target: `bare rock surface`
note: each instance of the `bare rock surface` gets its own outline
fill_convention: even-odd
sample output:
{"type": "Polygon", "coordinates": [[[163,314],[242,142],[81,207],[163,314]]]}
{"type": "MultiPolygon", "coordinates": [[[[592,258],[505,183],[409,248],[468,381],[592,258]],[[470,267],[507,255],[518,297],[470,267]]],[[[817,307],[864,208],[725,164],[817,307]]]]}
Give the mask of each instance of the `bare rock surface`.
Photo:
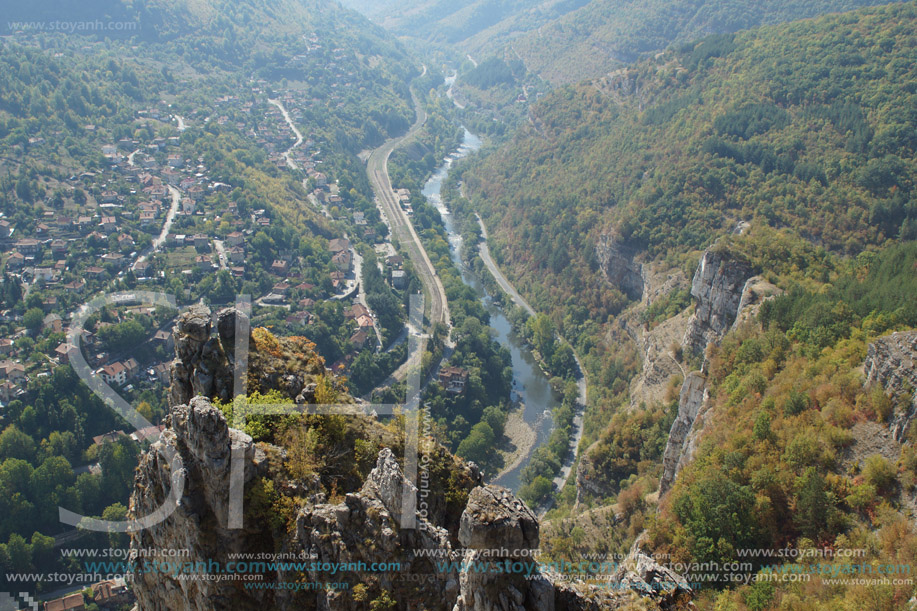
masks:
{"type": "Polygon", "coordinates": [[[886,393],[894,398],[901,405],[892,416],[889,426],[895,439],[902,442],[909,426],[917,414],[917,331],[907,331],[890,334],[870,344],[864,364],[864,371],[867,383],[880,384],[886,393]]]}
{"type": "Polygon", "coordinates": [[[707,397],[706,380],[700,372],[693,372],[687,375],[680,394],[678,413],[670,431],[663,457],[663,474],[660,482],[659,493],[660,497],[664,495],[674,482],[682,457],[684,444],[707,397]]]}
{"type": "Polygon", "coordinates": [[[754,275],[752,268],[741,259],[732,255],[727,251],[708,249],[704,254],[692,280],[691,293],[697,302],[696,310],[686,330],[683,342],[685,349],[701,355],[709,343],[718,343],[736,320],[746,282],[754,275]]]}
{"type": "MultiPolygon", "coordinates": [[[[181,376],[173,380],[171,399],[189,398],[173,405],[160,439],[140,458],[128,514],[143,517],[168,501],[175,482],[183,477],[184,485],[166,520],[131,534],[131,549],[149,559],[154,550],[178,550],[190,571],[146,570],[140,562],[134,575],[138,606],[145,611],[306,609],[354,611],[370,608],[372,600],[393,600],[396,608],[447,611],[593,610],[627,608],[635,603],[653,609],[660,597],[629,576],[624,589],[589,586],[534,567],[530,552],[539,545],[539,522],[530,508],[506,488],[481,485],[480,472],[428,439],[423,468],[431,471],[416,484],[407,480],[393,447],[382,447],[371,470],[356,490],[342,494],[325,490],[318,474],[294,480],[284,465],[290,455],[285,449],[260,442],[229,426],[223,413],[210,402],[225,388],[217,382],[228,371],[237,313],[225,311],[218,316],[217,337],[211,337],[211,315],[205,307],[196,307],[183,314],[176,328],[176,365],[181,376]],[[255,571],[263,582],[278,584],[347,583],[348,588],[243,588],[240,581],[211,579],[213,573],[221,573],[238,554],[254,554],[271,561],[279,553],[287,564],[264,566],[255,571]],[[230,486],[234,447],[243,473],[244,520],[241,528],[229,528],[230,486]],[[528,568],[506,563],[528,560],[528,568]]],[[[263,363],[261,380],[312,379],[297,367],[313,370],[322,365],[313,355],[303,354],[263,363]]],[[[385,430],[374,439],[398,439],[372,419],[365,419],[359,431],[385,430]]],[[[644,579],[653,572],[638,567],[635,572],[644,579]]]]}
{"type": "Polygon", "coordinates": [[[643,266],[634,260],[636,253],[634,249],[624,245],[614,234],[601,234],[595,248],[600,268],[605,279],[612,285],[630,298],[640,300],[644,292],[643,266]]]}
{"type": "MultiPolygon", "coordinates": [[[[266,471],[265,454],[256,448],[249,436],[228,427],[222,413],[203,397],[196,397],[187,405],[176,406],[167,418],[167,426],[160,438],[141,458],[129,507],[130,514],[138,518],[151,514],[168,496],[173,484],[172,464],[166,458],[171,455],[179,455],[186,484],[178,503],[171,515],[163,521],[132,535],[131,548],[151,563],[174,563],[177,559],[166,555],[160,558],[154,554],[160,550],[188,551],[194,561],[227,563],[233,553],[252,551],[251,537],[258,529],[229,530],[228,525],[230,459],[232,446],[240,448],[245,461],[245,478],[248,482],[266,471]]],[[[138,562],[134,589],[140,608],[146,610],[186,609],[203,611],[210,609],[257,609],[271,597],[257,591],[233,596],[222,583],[176,572],[171,564],[162,565],[170,568],[147,570],[138,562]]],[[[179,557],[179,563],[189,559],[179,557]]]]}

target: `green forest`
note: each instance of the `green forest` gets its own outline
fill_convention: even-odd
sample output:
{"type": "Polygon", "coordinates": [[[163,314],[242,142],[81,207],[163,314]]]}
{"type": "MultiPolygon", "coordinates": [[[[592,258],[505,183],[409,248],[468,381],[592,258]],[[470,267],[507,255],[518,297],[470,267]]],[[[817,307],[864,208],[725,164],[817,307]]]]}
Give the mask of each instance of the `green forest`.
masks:
{"type": "Polygon", "coordinates": [[[875,0],[823,0],[800,2],[780,0],[763,3],[746,0],[734,0],[710,2],[702,0],[656,1],[634,3],[617,0],[594,0],[583,7],[513,41],[511,46],[529,69],[557,86],[599,77],[613,70],[655,54],[674,44],[682,44],[715,33],[730,33],[760,26],[810,18],[832,12],[849,11],[860,7],[878,4],[875,0]]]}
{"type": "MultiPolygon", "coordinates": [[[[864,548],[864,564],[913,563],[915,549],[907,518],[914,479],[913,451],[908,443],[898,456],[865,443],[908,406],[863,383],[861,369],[868,345],[885,334],[917,327],[915,264],[917,100],[914,96],[917,5],[910,2],[708,38],[681,45],[593,82],[560,88],[531,108],[531,124],[487,157],[470,162],[462,175],[469,206],[481,213],[490,232],[492,251],[518,288],[580,351],[590,376],[591,403],[581,452],[588,447],[589,477],[599,477],[613,492],[586,511],[573,509],[574,489],[562,491],[544,547],[551,558],[589,552],[624,553],[642,531],[649,549],[673,562],[727,563],[743,560],[742,549],[864,548]],[[670,378],[664,401],[629,408],[629,388],[642,362],[624,323],[637,320],[647,331],[692,308],[694,299],[684,286],[639,305],[604,279],[595,243],[608,234],[633,251],[646,270],[691,278],[703,249],[714,247],[745,261],[779,289],[779,295],[764,301],[755,317],[736,328],[704,355],[710,414],[693,461],[680,472],[674,488],[656,505],[662,455],[677,408],[682,376],[670,378]],[[740,221],[749,224],[741,236],[734,231],[740,221]]],[[[695,602],[703,608],[901,608],[913,592],[910,586],[791,585],[760,582],[749,585],[709,584],[695,602]]],[[[805,572],[805,561],[752,559],[751,576],[785,563],[805,572]]],[[[700,358],[671,349],[680,366],[700,369],[700,358]]]]}
{"type": "Polygon", "coordinates": [[[601,234],[613,234],[660,266],[691,268],[699,252],[743,220],[778,229],[791,240],[808,240],[838,255],[854,255],[896,239],[914,239],[917,214],[912,193],[917,100],[909,83],[914,78],[913,35],[915,4],[907,3],[707,39],[672,50],[657,59],[636,64],[621,75],[559,90],[532,107],[533,123],[509,143],[464,173],[467,194],[491,231],[494,255],[510,271],[513,281],[539,310],[550,312],[561,333],[587,352],[592,321],[603,322],[626,307],[626,297],[602,280],[594,245],[601,234]]]}

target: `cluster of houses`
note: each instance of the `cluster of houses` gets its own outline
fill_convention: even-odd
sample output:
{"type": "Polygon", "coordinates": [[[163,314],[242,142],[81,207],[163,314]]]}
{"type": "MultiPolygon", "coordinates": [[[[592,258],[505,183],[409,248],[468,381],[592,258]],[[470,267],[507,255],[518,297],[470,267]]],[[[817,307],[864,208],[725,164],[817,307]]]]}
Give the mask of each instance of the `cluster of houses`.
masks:
{"type": "MultiPolygon", "coordinates": [[[[4,358],[0,363],[0,402],[4,404],[24,395],[31,375],[45,375],[57,365],[68,364],[77,348],[67,340],[60,343],[51,353],[46,363],[25,365],[21,359],[30,355],[18,353],[16,340],[27,335],[23,329],[12,338],[0,338],[0,357],[4,358]]],[[[80,334],[80,344],[88,362],[104,382],[114,387],[122,387],[133,379],[137,379],[144,372],[136,358],[112,359],[110,354],[102,348],[96,333],[83,329],[80,334]]],[[[161,328],[148,341],[149,347],[154,349],[151,353],[156,355],[155,349],[161,347],[158,353],[170,354],[173,348],[172,332],[161,328]]],[[[142,381],[169,383],[169,362],[149,363],[142,381]]],[[[69,339],[71,328],[60,316],[52,312],[44,317],[42,328],[53,333],[64,333],[69,339]]],[[[129,305],[125,311],[137,314],[153,314],[155,310],[151,306],[129,305]]],[[[120,319],[121,315],[117,309],[112,314],[120,319]]],[[[101,322],[99,328],[115,323],[101,322]]]]}
{"type": "MultiPolygon", "coordinates": [[[[195,215],[206,196],[230,188],[227,184],[211,181],[201,158],[193,161],[179,154],[179,137],[158,137],[145,144],[129,138],[102,145],[101,152],[110,165],[106,170],[73,175],[60,186],[69,190],[71,202],[46,202],[46,210],[34,225],[16,227],[0,215],[0,246],[6,253],[4,271],[18,276],[24,281],[53,287],[62,285],[68,275],[103,280],[129,268],[142,280],[151,267],[147,259],[140,261],[137,244],[145,233],[149,242],[158,234],[173,203],[173,187],[177,196],[177,215],[195,215]],[[68,256],[85,252],[88,245],[94,248],[96,255],[93,259],[71,261],[73,268],[68,267],[68,256]]],[[[157,117],[161,113],[153,109],[139,112],[140,116],[157,117]]]]}
{"type": "MultiPolygon", "coordinates": [[[[0,247],[4,252],[2,271],[21,282],[23,290],[40,294],[46,316],[41,329],[67,333],[65,300],[58,304],[60,295],[90,295],[106,287],[109,280],[129,272],[139,282],[158,282],[166,265],[184,266],[180,273],[190,275],[226,269],[236,278],[245,278],[246,242],[254,232],[271,226],[271,219],[265,210],[253,210],[243,218],[235,201],[207,197],[230,189],[229,185],[211,179],[203,159],[182,155],[179,137],[157,138],[143,142],[130,137],[100,145],[108,168],[72,176],[61,184],[67,194],[63,202],[45,202],[45,210],[36,223],[18,223],[0,214],[0,247]],[[159,234],[174,204],[175,221],[162,246],[169,253],[182,249],[191,254],[168,258],[143,256],[159,234]],[[227,219],[231,230],[220,239],[201,227],[219,225],[227,219]],[[94,257],[79,256],[91,248],[94,257]]],[[[242,102],[233,95],[216,100],[217,114],[222,106],[251,111],[267,120],[255,124],[242,120],[237,124],[259,143],[279,165],[295,136],[275,106],[265,103],[263,83],[256,83],[252,90],[256,101],[242,102]]],[[[258,301],[263,305],[282,305],[291,309],[286,322],[305,326],[313,321],[314,285],[302,280],[292,254],[279,253],[268,271],[277,280],[268,294],[258,301]]],[[[169,379],[166,363],[142,364],[134,358],[114,359],[96,348],[94,335],[86,332],[81,341],[93,370],[110,386],[123,387],[134,380],[169,379]]],[[[321,170],[321,152],[311,134],[291,154],[315,187],[313,195],[324,206],[341,206],[343,202],[336,184],[321,170]]],[[[6,402],[21,395],[38,368],[9,359],[13,352],[13,338],[0,338],[0,368],[0,401],[6,402]]],[[[354,249],[347,238],[339,238],[328,243],[333,267],[328,273],[335,298],[350,297],[359,284],[354,275],[354,249]]],[[[348,316],[357,326],[350,339],[350,358],[364,348],[376,345],[378,336],[372,313],[358,304],[348,310],[348,316]]],[[[303,110],[316,100],[287,92],[280,98],[295,120],[303,118],[303,110]]],[[[362,238],[373,243],[377,235],[363,212],[353,210],[353,227],[362,238]]],[[[393,287],[401,290],[408,284],[400,256],[387,259],[393,287]]],[[[140,120],[170,120],[167,109],[154,107],[137,112],[140,120]]],[[[67,363],[74,348],[65,340],[51,353],[52,362],[67,363]]],[[[410,193],[403,190],[398,195],[409,209],[410,193]]],[[[19,320],[10,312],[0,312],[0,319],[19,320]]],[[[215,119],[220,123],[229,122],[229,111],[215,119]]],[[[167,342],[162,336],[153,341],[167,342]]]]}

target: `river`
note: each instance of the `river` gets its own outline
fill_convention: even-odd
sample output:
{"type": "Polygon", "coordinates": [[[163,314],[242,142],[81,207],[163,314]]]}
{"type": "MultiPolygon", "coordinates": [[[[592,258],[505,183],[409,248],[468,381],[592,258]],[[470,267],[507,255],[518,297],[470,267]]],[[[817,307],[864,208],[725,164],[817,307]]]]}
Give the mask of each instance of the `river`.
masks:
{"type": "Polygon", "coordinates": [[[523,419],[536,433],[536,443],[519,465],[490,482],[518,491],[521,484],[521,471],[529,464],[533,450],[546,442],[550,436],[552,429],[551,409],[560,404],[560,399],[551,389],[548,379],[538,366],[529,350],[512,330],[511,325],[500,308],[496,306],[477,276],[461,260],[462,239],[455,225],[455,219],[443,203],[441,196],[442,183],[454,162],[479,149],[481,145],[480,139],[466,129],[461,147],[446,159],[424,186],[422,193],[440,212],[447,232],[452,259],[459,269],[464,282],[476,291],[490,316],[490,326],[496,330],[496,340],[508,349],[512,357],[514,398],[524,405],[523,419]]]}

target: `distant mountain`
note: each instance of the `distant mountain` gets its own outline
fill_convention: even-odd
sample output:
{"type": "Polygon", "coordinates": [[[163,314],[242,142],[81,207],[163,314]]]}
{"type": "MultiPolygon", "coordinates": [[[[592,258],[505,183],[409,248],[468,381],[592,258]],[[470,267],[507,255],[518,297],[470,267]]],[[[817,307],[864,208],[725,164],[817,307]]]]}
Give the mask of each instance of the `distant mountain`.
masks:
{"type": "Polygon", "coordinates": [[[167,53],[180,53],[190,64],[207,62],[225,69],[263,70],[267,65],[278,69],[278,76],[287,59],[307,50],[310,44],[324,44],[328,52],[337,48],[358,53],[369,61],[374,57],[382,59],[396,81],[402,83],[419,71],[403,48],[382,28],[371,23],[361,15],[329,0],[246,0],[238,3],[225,0],[91,0],[84,2],[38,0],[37,2],[18,5],[4,12],[3,33],[70,33],[151,43],[168,43],[167,53]]]}
{"type": "Polygon", "coordinates": [[[421,40],[439,45],[450,45],[474,54],[495,52],[510,38],[530,31],[585,5],[589,0],[459,0],[454,2],[442,1],[410,0],[403,2],[388,0],[344,0],[343,4],[362,12],[397,35],[421,40]]]}
{"type": "Polygon", "coordinates": [[[880,0],[819,0],[803,2],[784,0],[761,2],[750,0],[709,1],[705,0],[651,0],[643,2],[624,0],[592,0],[589,4],[515,40],[510,45],[515,54],[525,62],[527,68],[554,84],[571,83],[599,76],[617,67],[662,50],[674,43],[686,42],[717,33],[729,33],[762,25],[773,24],[884,3],[880,0]]]}
{"type": "Polygon", "coordinates": [[[472,54],[478,61],[490,55],[523,60],[527,69],[555,85],[595,78],[617,67],[663,50],[672,44],[685,42],[716,33],[729,33],[758,26],[785,22],[885,3],[881,0],[816,0],[809,2],[774,1],[764,3],[747,0],[710,1],[706,0],[651,0],[639,3],[625,0],[460,0],[453,2],[430,0],[344,0],[343,4],[359,11],[397,35],[472,54]]]}

